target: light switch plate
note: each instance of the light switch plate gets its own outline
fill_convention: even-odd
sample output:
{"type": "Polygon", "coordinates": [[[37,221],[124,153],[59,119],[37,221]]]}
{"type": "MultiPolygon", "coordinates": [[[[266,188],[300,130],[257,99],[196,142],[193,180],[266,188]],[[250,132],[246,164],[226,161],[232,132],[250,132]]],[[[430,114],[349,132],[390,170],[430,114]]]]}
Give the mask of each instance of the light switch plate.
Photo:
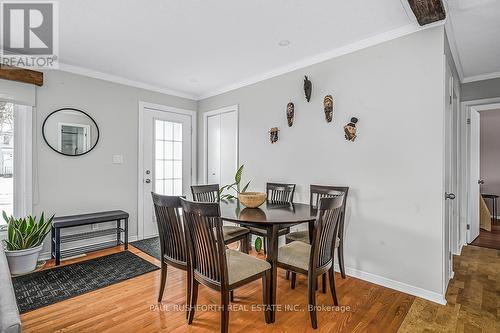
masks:
{"type": "Polygon", "coordinates": [[[115,164],[123,164],[123,155],[113,155],[112,159],[112,163],[115,164]]]}

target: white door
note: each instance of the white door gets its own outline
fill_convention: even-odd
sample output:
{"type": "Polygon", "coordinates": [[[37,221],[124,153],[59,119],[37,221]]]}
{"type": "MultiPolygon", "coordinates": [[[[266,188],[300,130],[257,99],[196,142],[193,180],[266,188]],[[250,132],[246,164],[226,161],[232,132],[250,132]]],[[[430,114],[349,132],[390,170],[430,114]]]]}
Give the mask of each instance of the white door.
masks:
{"type": "Polygon", "coordinates": [[[206,173],[205,177],[207,184],[219,184],[222,186],[234,182],[234,175],[238,167],[238,116],[236,107],[232,107],[214,111],[205,114],[206,146],[205,144],[206,168],[206,173]]]}
{"type": "Polygon", "coordinates": [[[453,78],[448,64],[446,67],[446,90],[445,123],[445,229],[445,247],[444,251],[445,259],[445,271],[448,278],[444,281],[446,286],[451,275],[452,270],[451,239],[453,219],[453,202],[455,198],[453,182],[453,169],[454,171],[453,160],[453,109],[452,104],[453,78]]]}
{"type": "Polygon", "coordinates": [[[143,115],[143,185],[143,238],[153,237],[158,234],[151,194],[151,192],[164,195],[186,195],[190,192],[192,163],[191,159],[192,153],[191,135],[192,131],[191,116],[178,113],[168,112],[145,108],[143,115]]]}
{"type": "Polygon", "coordinates": [[[480,218],[479,202],[480,196],[480,183],[479,185],[480,177],[480,115],[478,111],[471,109],[470,114],[470,173],[469,196],[469,212],[467,236],[467,242],[470,243],[479,236],[480,218]]]}

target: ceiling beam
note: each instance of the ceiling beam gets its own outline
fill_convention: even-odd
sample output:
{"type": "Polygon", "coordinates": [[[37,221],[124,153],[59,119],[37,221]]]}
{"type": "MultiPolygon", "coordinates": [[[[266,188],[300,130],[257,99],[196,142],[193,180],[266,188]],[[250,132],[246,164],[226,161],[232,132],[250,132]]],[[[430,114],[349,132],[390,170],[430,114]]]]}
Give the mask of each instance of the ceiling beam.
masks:
{"type": "Polygon", "coordinates": [[[446,13],[443,5],[442,0],[407,0],[420,26],[422,26],[446,19],[446,13]]]}
{"type": "Polygon", "coordinates": [[[43,73],[38,71],[31,70],[10,66],[0,64],[0,79],[2,79],[14,81],[31,84],[39,86],[43,86],[43,73]]]}

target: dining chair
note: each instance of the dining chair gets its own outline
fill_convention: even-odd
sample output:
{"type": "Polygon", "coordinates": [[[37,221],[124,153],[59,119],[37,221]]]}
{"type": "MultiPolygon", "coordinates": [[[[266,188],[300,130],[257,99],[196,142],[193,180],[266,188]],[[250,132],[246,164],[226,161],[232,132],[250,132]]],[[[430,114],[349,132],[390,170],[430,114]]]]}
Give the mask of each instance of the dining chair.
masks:
{"type": "Polygon", "coordinates": [[[186,240],[180,210],[182,209],[180,196],[164,196],[151,192],[152,196],[158,229],[160,242],[161,262],[161,278],[158,302],[161,302],[166,282],[168,265],[187,272],[187,299],[186,304],[189,304],[190,296],[190,276],[191,272],[189,268],[189,258],[186,245],[186,240]]]}
{"type": "MultiPolygon", "coordinates": [[[[263,299],[263,304],[269,305],[270,299],[270,283],[271,265],[266,261],[232,249],[226,249],[223,238],[222,221],[220,217],[220,207],[218,203],[193,202],[181,198],[182,205],[184,212],[184,220],[187,237],[187,243],[190,255],[192,272],[191,279],[191,297],[188,309],[188,324],[192,324],[196,308],[199,283],[221,293],[221,332],[228,332],[229,322],[229,305],[230,291],[247,284],[258,279],[262,279],[263,299]]],[[[269,306],[265,306],[265,318],[266,324],[270,322],[269,306]]]]}
{"type": "MultiPolygon", "coordinates": [[[[240,248],[243,253],[248,253],[250,244],[250,233],[249,229],[244,227],[232,225],[225,225],[222,227],[224,239],[224,243],[227,245],[235,242],[240,241],[240,248]]],[[[209,202],[213,203],[216,202],[220,202],[220,192],[218,184],[212,184],[208,185],[195,185],[191,186],[192,195],[194,201],[201,202],[209,202]]]]}
{"type": "Polygon", "coordinates": [[[341,213],[344,195],[338,192],[334,192],[332,196],[319,198],[319,205],[316,220],[314,223],[313,235],[311,244],[299,241],[294,241],[279,248],[277,266],[286,270],[305,275],[308,277],[308,308],[310,315],[312,327],[317,329],[316,300],[316,290],[317,278],[321,275],[328,272],[329,276],[331,294],[333,299],[334,305],[338,306],[338,302],[335,289],[334,274],[334,250],[335,234],[341,213]]]}
{"type": "MultiPolygon", "coordinates": [[[[266,191],[267,197],[266,201],[268,205],[289,205],[293,203],[293,200],[296,184],[266,183],[266,191]]],[[[262,237],[264,241],[264,252],[266,255],[268,245],[267,234],[267,230],[255,227],[249,227],[250,233],[254,235],[262,237]]],[[[287,235],[290,231],[290,227],[279,229],[278,236],[282,236],[287,235]]]]}
{"type": "MultiPolygon", "coordinates": [[[[310,205],[313,209],[317,209],[320,198],[331,196],[332,191],[344,192],[344,197],[342,207],[341,216],[339,221],[338,230],[335,246],[337,248],[337,252],[340,270],[342,278],[346,277],[345,273],[344,256],[343,246],[344,242],[344,226],[346,205],[349,187],[318,185],[310,185],[310,205]]],[[[291,232],[284,237],[287,244],[293,241],[301,241],[309,244],[309,230],[304,230],[303,231],[291,232]]],[[[322,278],[322,289],[323,293],[326,293],[326,274],[322,278]]],[[[291,286],[293,290],[295,287],[296,276],[292,274],[291,286]]],[[[286,278],[289,279],[289,272],[286,272],[286,278]]]]}

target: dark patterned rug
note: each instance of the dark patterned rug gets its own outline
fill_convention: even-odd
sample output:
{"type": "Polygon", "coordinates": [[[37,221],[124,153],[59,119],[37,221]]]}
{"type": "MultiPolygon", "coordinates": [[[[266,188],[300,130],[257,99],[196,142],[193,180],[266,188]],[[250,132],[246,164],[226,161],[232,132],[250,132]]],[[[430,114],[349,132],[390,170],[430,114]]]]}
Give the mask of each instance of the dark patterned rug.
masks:
{"type": "Polygon", "coordinates": [[[161,253],[159,241],[159,237],[152,237],[154,238],[150,238],[137,241],[130,243],[130,244],[149,255],[156,258],[156,259],[160,260],[161,253]]]}
{"type": "Polygon", "coordinates": [[[16,297],[20,313],[24,313],[45,306],[52,304],[132,278],[159,269],[158,267],[128,251],[121,252],[73,264],[45,270],[12,278],[16,297]]]}

